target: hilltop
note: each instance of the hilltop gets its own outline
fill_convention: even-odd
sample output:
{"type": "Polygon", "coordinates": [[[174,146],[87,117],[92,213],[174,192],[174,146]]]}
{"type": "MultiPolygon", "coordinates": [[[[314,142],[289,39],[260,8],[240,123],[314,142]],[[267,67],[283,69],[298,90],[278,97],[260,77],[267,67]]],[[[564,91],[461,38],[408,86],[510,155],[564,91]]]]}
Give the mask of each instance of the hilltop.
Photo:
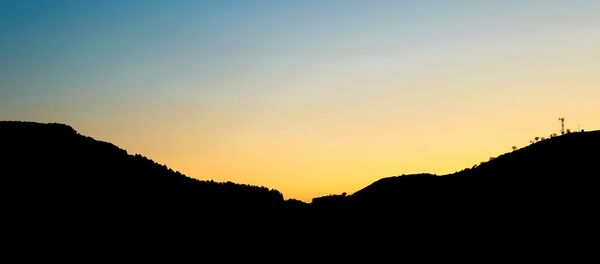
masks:
{"type": "MultiPolygon", "coordinates": [[[[3,175],[1,179],[5,194],[12,194],[35,206],[46,205],[64,209],[81,208],[81,204],[87,204],[84,208],[128,208],[177,209],[190,212],[200,212],[204,210],[237,211],[270,210],[307,208],[306,204],[296,201],[284,201],[283,196],[279,191],[265,187],[209,181],[202,181],[191,178],[138,154],[132,155],[112,144],[81,135],[69,126],[62,124],[45,124],[29,122],[5,121],[0,123],[1,158],[5,164],[0,170],[3,175]]],[[[470,208],[519,208],[524,210],[525,204],[536,203],[535,208],[563,205],[576,199],[581,204],[597,185],[597,163],[600,153],[600,131],[572,133],[542,140],[523,148],[505,154],[476,166],[452,174],[440,176],[429,174],[407,175],[384,178],[350,195],[332,195],[313,199],[310,208],[321,210],[373,210],[393,212],[401,215],[402,211],[429,208],[428,212],[470,208]]]]}
{"type": "Polygon", "coordinates": [[[223,183],[193,179],[138,154],[132,155],[114,145],[81,135],[69,126],[61,124],[44,124],[28,122],[0,122],[0,157],[4,165],[0,169],[0,181],[5,195],[9,195],[24,208],[70,212],[78,212],[82,211],[110,213],[153,213],[174,212],[189,215],[205,215],[216,211],[227,212],[246,210],[271,210],[280,208],[284,205],[283,195],[278,191],[264,187],[245,185],[229,182],[223,183]]]}
{"type": "Polygon", "coordinates": [[[429,174],[407,175],[384,178],[350,195],[333,195],[315,198],[310,205],[294,200],[285,201],[279,191],[265,187],[193,179],[140,155],[131,155],[114,145],[81,135],[69,126],[61,124],[44,124],[28,122],[0,122],[0,159],[4,162],[0,169],[2,192],[6,199],[5,213],[20,224],[41,219],[64,227],[74,219],[79,219],[77,223],[92,223],[101,219],[117,230],[126,226],[152,226],[161,229],[178,227],[189,231],[190,225],[183,222],[221,226],[244,226],[252,230],[274,231],[299,234],[312,229],[345,232],[344,226],[360,232],[376,228],[406,232],[400,224],[421,225],[439,228],[438,221],[467,228],[487,226],[502,221],[502,228],[521,229],[523,224],[540,221],[555,225],[567,215],[569,220],[560,223],[591,222],[593,209],[597,206],[598,169],[596,165],[600,156],[600,131],[572,133],[540,141],[460,172],[441,176],[429,174]]]}
{"type": "Polygon", "coordinates": [[[477,166],[447,175],[440,176],[428,174],[395,176],[381,179],[349,196],[332,195],[313,199],[313,206],[322,210],[340,209],[360,214],[383,214],[387,217],[391,216],[404,217],[418,217],[422,219],[481,219],[481,217],[488,219],[538,219],[549,223],[565,216],[587,222],[591,213],[590,209],[597,207],[598,179],[600,172],[597,164],[600,159],[600,131],[570,133],[539,141],[528,146],[499,156],[477,166]]]}

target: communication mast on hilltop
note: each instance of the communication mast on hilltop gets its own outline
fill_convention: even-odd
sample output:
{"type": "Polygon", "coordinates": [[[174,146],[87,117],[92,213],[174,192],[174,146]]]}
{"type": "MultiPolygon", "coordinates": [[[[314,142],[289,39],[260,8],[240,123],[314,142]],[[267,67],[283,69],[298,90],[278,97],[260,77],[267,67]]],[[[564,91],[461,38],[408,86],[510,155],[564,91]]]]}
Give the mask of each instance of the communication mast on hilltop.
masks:
{"type": "Polygon", "coordinates": [[[562,136],[565,132],[564,126],[564,122],[565,118],[563,116],[562,118],[558,118],[559,121],[561,121],[561,134],[562,136]]]}

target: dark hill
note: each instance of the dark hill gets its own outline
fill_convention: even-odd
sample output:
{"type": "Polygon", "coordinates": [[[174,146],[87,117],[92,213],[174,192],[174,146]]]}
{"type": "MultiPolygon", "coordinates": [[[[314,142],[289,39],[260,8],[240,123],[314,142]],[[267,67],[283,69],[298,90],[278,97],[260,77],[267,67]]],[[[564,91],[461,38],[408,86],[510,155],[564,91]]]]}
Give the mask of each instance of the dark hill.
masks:
{"type": "Polygon", "coordinates": [[[258,249],[250,255],[268,252],[285,241],[303,241],[295,239],[307,229],[302,229],[303,218],[297,213],[306,212],[306,204],[295,200],[284,201],[281,192],[264,187],[196,180],[140,155],[131,155],[116,146],[81,135],[67,125],[24,122],[0,122],[0,160],[1,228],[4,245],[3,252],[14,252],[21,260],[24,256],[18,252],[31,252],[26,256],[63,259],[102,258],[122,259],[123,255],[140,259],[153,258],[162,254],[170,260],[182,253],[197,260],[210,259],[211,253],[223,260],[243,250],[258,249]],[[226,251],[232,254],[216,254],[226,251]]]}
{"type": "Polygon", "coordinates": [[[506,245],[530,251],[530,245],[564,249],[565,241],[585,249],[585,243],[572,243],[581,237],[583,242],[594,238],[598,220],[596,216],[600,154],[600,131],[570,134],[542,141],[498,157],[479,166],[444,176],[425,174],[384,178],[351,195],[333,195],[315,198],[309,206],[299,201],[284,201],[280,192],[263,187],[195,180],[139,155],[131,155],[116,146],[81,135],[67,125],[23,122],[0,122],[0,191],[2,195],[3,240],[20,249],[67,249],[65,255],[90,250],[88,257],[119,253],[114,247],[129,251],[132,245],[145,246],[142,254],[160,252],[173,243],[193,245],[192,253],[199,249],[255,249],[270,256],[276,248],[298,255],[305,253],[339,255],[375,247],[377,255],[385,245],[397,256],[406,253],[398,244],[412,244],[432,253],[430,245],[436,243],[460,248],[459,252],[470,255],[481,250],[495,250],[494,256],[507,254],[506,245]]]}
{"type": "Polygon", "coordinates": [[[593,220],[593,209],[598,207],[598,183],[600,155],[600,131],[572,133],[540,141],[529,146],[500,156],[473,168],[443,176],[437,176],[429,174],[396,176],[382,179],[347,197],[329,196],[314,199],[312,205],[317,208],[343,208],[357,216],[373,216],[382,214],[386,217],[405,218],[417,218],[424,220],[438,219],[485,223],[482,219],[498,221],[502,219],[509,221],[541,221],[547,224],[576,219],[582,222],[593,220]]]}
{"type": "Polygon", "coordinates": [[[79,134],[69,126],[60,124],[45,124],[26,122],[0,122],[0,159],[2,163],[0,170],[0,181],[3,194],[8,196],[18,207],[30,210],[73,212],[89,212],[109,214],[123,213],[127,214],[144,213],[179,213],[208,217],[216,212],[267,210],[279,208],[284,204],[283,197],[280,192],[263,187],[208,181],[200,181],[181,174],[140,155],[130,155],[125,151],[111,144],[99,141],[79,134]]]}

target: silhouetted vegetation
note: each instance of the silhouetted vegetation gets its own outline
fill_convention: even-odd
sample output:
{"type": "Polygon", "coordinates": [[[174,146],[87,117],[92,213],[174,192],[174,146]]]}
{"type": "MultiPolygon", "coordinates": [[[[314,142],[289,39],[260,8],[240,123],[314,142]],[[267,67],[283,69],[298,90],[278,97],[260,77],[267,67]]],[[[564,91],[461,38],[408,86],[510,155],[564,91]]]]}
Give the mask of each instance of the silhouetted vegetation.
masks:
{"type": "Polygon", "coordinates": [[[469,230],[474,233],[483,230],[499,235],[521,232],[547,232],[546,226],[551,225],[555,233],[566,225],[575,230],[595,223],[598,169],[596,165],[600,157],[600,131],[551,135],[548,139],[536,137],[531,145],[494,158],[477,166],[444,176],[429,174],[405,175],[381,179],[351,195],[341,194],[314,198],[310,204],[295,200],[285,200],[280,192],[268,188],[227,182],[202,181],[191,178],[140,155],[131,155],[111,144],[80,135],[70,127],[62,124],[44,124],[24,122],[0,122],[1,187],[6,202],[3,211],[13,226],[27,225],[31,232],[43,230],[79,230],[71,225],[86,225],[83,229],[96,235],[112,230],[143,233],[153,229],[168,233],[188,233],[193,229],[198,237],[213,232],[220,238],[228,234],[238,238],[250,230],[257,231],[246,236],[251,238],[275,234],[286,237],[328,237],[339,233],[364,232],[383,234],[395,232],[405,238],[409,231],[423,236],[425,230],[460,230],[460,236],[469,230]],[[39,219],[53,228],[40,228],[39,219]]]}
{"type": "Polygon", "coordinates": [[[347,195],[346,193],[341,193],[343,194],[335,195],[335,194],[319,197],[313,198],[311,204],[312,207],[318,209],[334,210],[343,207],[345,207],[345,199],[347,195]]]}
{"type": "Polygon", "coordinates": [[[420,220],[441,218],[459,225],[452,220],[467,221],[468,218],[490,218],[507,220],[510,225],[516,224],[513,218],[518,218],[524,221],[537,221],[554,222],[557,214],[567,214],[582,223],[589,221],[590,209],[596,206],[597,180],[598,169],[596,163],[600,157],[600,131],[582,133],[566,133],[565,135],[548,139],[537,137],[536,144],[520,149],[513,147],[513,151],[459,172],[443,176],[427,174],[398,176],[382,179],[347,197],[324,197],[319,200],[313,200],[314,205],[320,208],[325,200],[328,208],[348,208],[356,213],[372,216],[382,214],[397,219],[418,217],[420,220]]]}
{"type": "Polygon", "coordinates": [[[138,154],[129,156],[126,151],[108,143],[98,141],[78,134],[69,126],[58,124],[42,124],[22,122],[0,122],[0,140],[2,140],[2,158],[4,165],[1,169],[2,185],[6,191],[27,199],[31,206],[51,207],[55,209],[98,211],[127,213],[138,210],[145,213],[167,211],[192,215],[218,212],[273,210],[283,206],[283,196],[280,192],[263,187],[237,184],[230,182],[221,183],[212,181],[202,181],[191,178],[138,154]]]}

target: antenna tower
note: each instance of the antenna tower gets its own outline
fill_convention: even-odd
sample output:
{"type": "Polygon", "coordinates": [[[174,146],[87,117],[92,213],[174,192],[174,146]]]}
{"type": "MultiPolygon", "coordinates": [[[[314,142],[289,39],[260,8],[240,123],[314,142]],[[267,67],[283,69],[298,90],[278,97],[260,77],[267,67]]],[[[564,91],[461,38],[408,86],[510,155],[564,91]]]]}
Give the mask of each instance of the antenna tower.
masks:
{"type": "Polygon", "coordinates": [[[561,121],[561,135],[565,133],[564,124],[564,119],[565,121],[564,117],[562,118],[557,119],[560,121],[561,121]]]}

